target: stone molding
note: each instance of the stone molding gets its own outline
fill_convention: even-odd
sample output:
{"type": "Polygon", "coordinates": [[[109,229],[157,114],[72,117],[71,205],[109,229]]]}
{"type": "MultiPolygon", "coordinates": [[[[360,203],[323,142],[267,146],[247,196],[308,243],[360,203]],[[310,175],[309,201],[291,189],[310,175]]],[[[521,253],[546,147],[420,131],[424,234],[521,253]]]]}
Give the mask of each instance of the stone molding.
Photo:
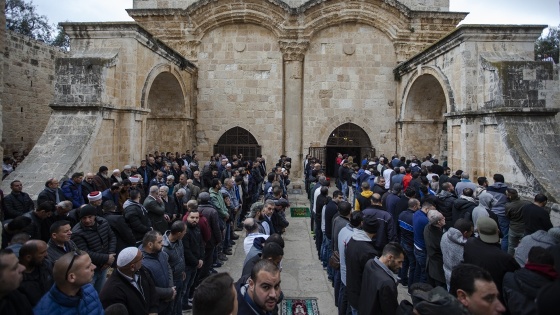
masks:
{"type": "Polygon", "coordinates": [[[303,61],[307,50],[309,46],[309,41],[298,41],[284,40],[280,40],[279,43],[280,49],[283,55],[284,61],[303,61]]]}

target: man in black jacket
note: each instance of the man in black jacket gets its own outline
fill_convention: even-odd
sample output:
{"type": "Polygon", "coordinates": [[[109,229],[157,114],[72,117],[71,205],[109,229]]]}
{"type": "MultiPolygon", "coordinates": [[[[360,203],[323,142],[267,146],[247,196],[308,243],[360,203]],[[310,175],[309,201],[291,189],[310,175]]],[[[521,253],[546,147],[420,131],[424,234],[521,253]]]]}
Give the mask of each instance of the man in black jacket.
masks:
{"type": "Polygon", "coordinates": [[[141,196],[141,192],[137,190],[131,190],[129,193],[130,199],[125,202],[123,206],[124,208],[124,216],[133,233],[137,246],[141,242],[146,232],[151,231],[152,229],[152,225],[150,220],[147,215],[147,211],[142,204],[139,203],[141,196]]]}
{"type": "Polygon", "coordinates": [[[347,245],[345,252],[345,256],[347,271],[346,280],[347,278],[347,286],[346,290],[348,301],[353,311],[357,311],[359,307],[363,271],[367,261],[377,256],[378,252],[375,248],[372,240],[375,236],[379,226],[378,219],[370,215],[365,215],[363,218],[361,229],[354,229],[354,233],[347,245]]]}
{"type": "Polygon", "coordinates": [[[125,218],[122,214],[112,200],[108,200],[103,203],[103,207],[104,217],[109,223],[112,230],[115,235],[116,239],[116,251],[117,257],[121,250],[125,248],[130,246],[134,246],[136,241],[133,234],[131,229],[127,223],[125,218]]]}
{"type": "Polygon", "coordinates": [[[3,283],[0,286],[0,314],[8,314],[29,315],[33,314],[32,308],[26,297],[19,291],[17,289],[22,281],[25,267],[19,263],[18,259],[11,249],[2,249],[0,252],[0,283],[3,283]]]}
{"type": "Polygon", "coordinates": [[[398,307],[398,301],[397,280],[395,275],[402,266],[404,259],[404,252],[402,247],[396,242],[390,242],[384,248],[381,257],[371,259],[366,263],[362,280],[361,292],[367,292],[368,298],[362,298],[359,302],[359,315],[371,315],[375,314],[390,315],[395,315],[398,307]]]}
{"type": "Polygon", "coordinates": [[[48,292],[54,282],[52,272],[52,267],[48,260],[44,259],[47,257],[47,245],[44,241],[38,240],[29,240],[21,247],[19,255],[19,262],[26,268],[23,274],[23,280],[19,288],[22,293],[25,294],[32,306],[35,306],[44,294],[48,292]]]}
{"type": "Polygon", "coordinates": [[[11,193],[5,196],[4,201],[4,207],[3,211],[5,220],[13,219],[35,209],[33,201],[28,194],[22,191],[23,187],[22,182],[18,180],[15,180],[10,183],[11,193]]]}
{"type": "Polygon", "coordinates": [[[448,229],[452,226],[452,213],[453,205],[458,196],[455,195],[454,186],[450,183],[443,183],[441,187],[441,191],[438,193],[435,205],[438,211],[439,211],[444,215],[446,223],[445,227],[448,229]]]}
{"type": "Polygon", "coordinates": [[[51,178],[46,181],[44,190],[39,194],[37,200],[37,204],[39,205],[46,201],[51,201],[56,204],[67,199],[65,196],[63,191],[59,187],[59,180],[55,178],[51,178]]]}
{"type": "Polygon", "coordinates": [[[185,261],[185,272],[186,276],[185,287],[185,294],[183,299],[182,308],[184,310],[192,309],[188,304],[188,299],[190,295],[191,287],[195,279],[197,271],[203,266],[204,252],[204,246],[201,233],[198,224],[200,216],[199,211],[193,210],[188,213],[186,221],[187,227],[187,231],[182,240],[184,249],[185,261]]]}
{"type": "Polygon", "coordinates": [[[107,220],[101,217],[96,216],[96,209],[90,205],[86,205],[80,209],[80,221],[72,230],[72,239],[78,248],[87,252],[91,258],[92,262],[96,267],[92,283],[97,292],[100,292],[105,282],[108,268],[112,265],[115,259],[116,247],[116,238],[107,220]]]}
{"type": "Polygon", "coordinates": [[[111,305],[119,303],[125,305],[130,314],[152,314],[158,312],[158,298],[153,280],[147,271],[142,265],[142,253],[137,247],[128,247],[122,250],[117,260],[117,269],[115,269],[101,292],[99,296],[102,304],[105,309],[111,305]]]}

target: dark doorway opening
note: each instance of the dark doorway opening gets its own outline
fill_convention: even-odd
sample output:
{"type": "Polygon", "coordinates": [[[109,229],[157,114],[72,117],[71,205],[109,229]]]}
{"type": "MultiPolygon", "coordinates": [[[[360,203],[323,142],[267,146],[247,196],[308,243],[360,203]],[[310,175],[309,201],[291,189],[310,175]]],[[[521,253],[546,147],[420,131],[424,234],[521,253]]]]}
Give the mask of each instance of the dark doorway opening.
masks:
{"type": "Polygon", "coordinates": [[[257,156],[261,154],[261,147],[253,135],[245,129],[240,127],[234,127],[225,132],[214,146],[214,153],[221,153],[230,158],[234,155],[238,155],[242,154],[244,160],[255,160],[257,156]]]}
{"type": "Polygon", "coordinates": [[[328,146],[326,149],[326,161],[324,161],[326,169],[326,175],[332,178],[339,177],[337,172],[338,168],[336,165],[337,153],[348,154],[348,156],[353,156],[358,157],[360,160],[362,156],[360,147],[343,147],[328,146]]]}

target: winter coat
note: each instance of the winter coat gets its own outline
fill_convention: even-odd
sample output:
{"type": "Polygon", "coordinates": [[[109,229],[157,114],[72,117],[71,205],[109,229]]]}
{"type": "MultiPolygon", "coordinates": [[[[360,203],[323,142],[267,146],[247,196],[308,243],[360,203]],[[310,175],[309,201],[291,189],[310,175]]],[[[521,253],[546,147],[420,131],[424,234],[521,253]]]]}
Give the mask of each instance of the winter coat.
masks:
{"type": "MultiPolygon", "coordinates": [[[[479,205],[474,208],[472,212],[472,220],[474,227],[475,230],[477,230],[477,222],[480,217],[489,217],[490,215],[491,203],[493,199],[492,195],[491,195],[487,193],[482,193],[479,197],[479,205]]],[[[496,222],[498,225],[499,226],[498,222],[496,222]]]]}
{"type": "Polygon", "coordinates": [[[534,271],[524,268],[512,272],[508,272],[504,277],[503,284],[503,297],[504,303],[511,315],[534,315],[538,314],[537,312],[535,300],[540,289],[548,284],[552,283],[553,279],[534,271]]]}
{"type": "Polygon", "coordinates": [[[127,223],[125,217],[119,212],[109,212],[104,215],[104,218],[108,221],[111,228],[116,238],[116,253],[120,253],[121,250],[127,247],[134,246],[136,242],[134,235],[131,229],[127,223]]]}
{"type": "Polygon", "coordinates": [[[496,215],[501,216],[505,216],[505,206],[507,202],[507,198],[506,194],[507,187],[504,183],[496,182],[493,186],[488,186],[486,192],[492,195],[493,199],[491,203],[491,209],[496,215]]]}
{"type": "Polygon", "coordinates": [[[390,213],[393,219],[394,227],[394,228],[398,236],[398,219],[401,212],[398,207],[398,205],[401,199],[399,195],[394,193],[395,192],[389,192],[386,196],[385,207],[386,211],[390,213]]]}
{"type": "Polygon", "coordinates": [[[109,178],[102,177],[104,176],[100,173],[98,173],[94,176],[93,180],[94,186],[96,191],[98,191],[102,192],[110,188],[111,184],[111,183],[109,178]]]}
{"type": "Polygon", "coordinates": [[[471,221],[472,219],[472,213],[473,209],[477,206],[477,204],[472,197],[468,197],[463,195],[457,199],[453,202],[452,211],[452,217],[451,226],[454,226],[455,222],[460,218],[465,219],[471,221]]]}
{"type": "Polygon", "coordinates": [[[213,206],[209,204],[199,204],[198,208],[199,214],[205,217],[211,230],[211,236],[209,242],[206,243],[206,248],[216,247],[221,241],[221,231],[219,221],[219,214],[213,206]]]}
{"type": "Polygon", "coordinates": [[[30,273],[23,272],[23,279],[18,289],[22,293],[27,297],[31,305],[34,306],[36,305],[44,294],[47,293],[52,286],[54,282],[52,271],[52,265],[48,260],[44,260],[39,266],[36,266],[34,271],[30,273]]]}
{"type": "Polygon", "coordinates": [[[142,204],[135,202],[131,200],[127,200],[124,204],[124,216],[127,223],[131,229],[137,243],[142,240],[146,232],[152,230],[152,225],[150,220],[147,214],[147,211],[142,204]]]}
{"type": "Polygon", "coordinates": [[[427,274],[433,279],[443,283],[445,282],[445,277],[443,267],[443,254],[440,245],[443,234],[442,229],[430,224],[425,227],[424,232],[424,238],[426,246],[427,255],[426,266],[427,274]]]}
{"type": "Polygon", "coordinates": [[[13,290],[5,295],[0,300],[0,314],[6,314],[29,315],[33,315],[33,310],[26,296],[17,290],[13,290]]]}
{"type": "Polygon", "coordinates": [[[188,268],[197,268],[199,261],[204,259],[204,244],[202,240],[201,232],[197,225],[193,226],[187,223],[187,232],[184,236],[182,240],[184,251],[185,266],[188,268]]]}
{"type": "Polygon", "coordinates": [[[354,233],[352,237],[349,241],[345,250],[346,276],[347,295],[349,304],[353,307],[357,309],[359,305],[362,283],[363,272],[367,261],[377,256],[378,252],[375,248],[372,239],[362,230],[358,229],[354,229],[354,233]]]}
{"type": "Polygon", "coordinates": [[[141,244],[139,247],[143,254],[142,266],[147,269],[154,283],[155,290],[159,299],[159,305],[158,310],[160,312],[167,308],[173,295],[173,277],[169,263],[168,255],[163,251],[156,253],[147,253],[141,244]]]}
{"type": "Polygon", "coordinates": [[[114,304],[120,303],[124,305],[130,314],[147,315],[150,313],[157,313],[158,309],[159,299],[156,292],[154,282],[146,268],[142,267],[138,272],[139,277],[139,286],[142,288],[143,294],[131,284],[131,282],[115,269],[99,294],[100,300],[104,308],[114,304]]]}
{"type": "Polygon", "coordinates": [[[374,244],[377,251],[381,252],[386,244],[390,242],[397,241],[397,232],[395,226],[394,220],[390,213],[380,208],[380,206],[372,205],[362,211],[364,216],[369,215],[373,216],[377,219],[379,223],[377,233],[374,239],[374,244]]]}
{"type": "Polygon", "coordinates": [[[510,202],[506,203],[505,208],[507,217],[510,221],[509,229],[519,234],[524,233],[525,228],[524,224],[523,211],[523,207],[531,203],[531,202],[524,200],[518,199],[510,202]]]}
{"type": "Polygon", "coordinates": [[[436,205],[435,205],[439,212],[440,212],[444,215],[446,224],[445,227],[448,228],[452,226],[452,213],[453,205],[457,197],[455,194],[448,191],[443,190],[437,194],[436,205]]]}
{"type": "Polygon", "coordinates": [[[60,291],[55,285],[52,286],[48,293],[44,295],[34,309],[34,314],[63,315],[88,314],[89,315],[104,314],[104,310],[101,303],[97,292],[92,285],[88,283],[81,288],[81,294],[74,296],[69,296],[60,291]]]}
{"type": "Polygon", "coordinates": [[[84,204],[84,200],[82,192],[82,186],[80,182],[80,184],[76,184],[73,180],[69,179],[63,183],[61,190],[62,190],[66,199],[72,201],[73,208],[78,208],[84,204]]]}
{"type": "Polygon", "coordinates": [[[56,188],[56,193],[55,190],[49,188],[45,188],[44,190],[40,192],[37,198],[37,204],[38,206],[47,201],[51,201],[56,204],[57,202],[56,197],[57,192],[58,194],[59,202],[67,200],[64,193],[61,188],[56,188]]]}
{"type": "Polygon", "coordinates": [[[47,258],[53,266],[56,261],[57,260],[64,255],[69,252],[74,251],[78,248],[77,247],[74,242],[70,240],[67,242],[65,242],[65,249],[62,248],[58,246],[53,242],[51,237],[48,242],[47,245],[48,245],[47,252],[47,258]]]}
{"type": "Polygon", "coordinates": [[[5,220],[9,219],[13,219],[35,209],[35,205],[34,205],[33,201],[27,193],[23,192],[18,194],[11,193],[5,196],[4,201],[4,207],[3,211],[5,220]]]}
{"type": "Polygon", "coordinates": [[[512,256],[501,250],[499,243],[493,244],[489,244],[484,242],[477,237],[470,237],[467,241],[464,247],[464,263],[473,264],[486,269],[491,275],[500,293],[502,293],[502,286],[504,275],[508,272],[512,272],[519,269],[519,265],[512,256]]]}
{"type": "Polygon", "coordinates": [[[168,224],[164,217],[165,211],[165,207],[164,203],[159,203],[153,196],[148,196],[145,200],[143,205],[148,212],[148,218],[150,219],[153,229],[159,231],[162,235],[166,232],[168,228],[168,224]]]}
{"type": "Polygon", "coordinates": [[[72,230],[72,236],[71,238],[79,249],[86,251],[89,255],[94,265],[98,268],[100,268],[108,262],[109,255],[116,253],[116,238],[107,220],[101,217],[95,217],[95,224],[90,227],[85,227],[79,222],[72,230]]]}
{"type": "Polygon", "coordinates": [[[440,242],[441,252],[446,254],[443,257],[443,267],[446,283],[449,287],[451,273],[453,268],[458,265],[463,261],[464,250],[464,246],[468,239],[465,239],[460,231],[452,227],[445,233],[443,235],[440,242]]]}
{"type": "Polygon", "coordinates": [[[90,193],[96,190],[92,181],[92,184],[89,183],[85,180],[83,180],[81,184],[82,197],[85,203],[87,201],[89,202],[87,197],[89,193],[90,193]]]}
{"type": "Polygon", "coordinates": [[[368,191],[363,191],[358,195],[356,196],[355,205],[355,210],[362,210],[366,208],[371,205],[371,197],[374,193],[370,190],[366,190],[368,191]]]}
{"type": "Polygon", "coordinates": [[[216,192],[214,188],[210,189],[209,190],[210,195],[211,199],[210,202],[213,207],[217,210],[220,218],[225,220],[226,217],[228,217],[229,213],[222,196],[219,190],[216,192]]]}
{"type": "Polygon", "coordinates": [[[169,236],[171,233],[171,231],[167,231],[163,236],[163,251],[168,254],[169,258],[169,264],[173,272],[173,279],[182,279],[182,274],[185,270],[185,261],[184,248],[182,240],[180,239],[174,242],[169,241],[169,236]]]}
{"type": "Polygon", "coordinates": [[[376,258],[368,260],[364,268],[363,277],[361,285],[361,291],[367,294],[368,298],[360,298],[358,310],[360,315],[373,315],[377,314],[388,315],[395,315],[398,307],[398,299],[397,282],[394,275],[390,270],[386,270],[386,267],[376,258]]]}
{"type": "Polygon", "coordinates": [[[523,268],[527,260],[529,251],[532,247],[539,246],[545,248],[558,244],[558,240],[553,237],[547,232],[543,230],[539,230],[529,235],[524,236],[521,240],[515,252],[515,259],[520,266],[523,268]]]}
{"type": "Polygon", "coordinates": [[[524,223],[524,227],[525,235],[531,234],[539,230],[549,231],[547,230],[553,227],[551,222],[550,215],[547,210],[537,205],[530,203],[522,208],[522,212],[524,223]]]}

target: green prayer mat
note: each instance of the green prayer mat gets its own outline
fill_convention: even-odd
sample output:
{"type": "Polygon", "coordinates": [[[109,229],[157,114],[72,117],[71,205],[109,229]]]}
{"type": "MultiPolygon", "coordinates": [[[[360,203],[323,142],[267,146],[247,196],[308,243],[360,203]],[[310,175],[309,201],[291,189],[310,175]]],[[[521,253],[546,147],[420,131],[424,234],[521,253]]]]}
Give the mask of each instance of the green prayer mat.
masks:
{"type": "Polygon", "coordinates": [[[284,298],[280,306],[280,315],[320,315],[317,302],[317,298],[284,298]]]}

